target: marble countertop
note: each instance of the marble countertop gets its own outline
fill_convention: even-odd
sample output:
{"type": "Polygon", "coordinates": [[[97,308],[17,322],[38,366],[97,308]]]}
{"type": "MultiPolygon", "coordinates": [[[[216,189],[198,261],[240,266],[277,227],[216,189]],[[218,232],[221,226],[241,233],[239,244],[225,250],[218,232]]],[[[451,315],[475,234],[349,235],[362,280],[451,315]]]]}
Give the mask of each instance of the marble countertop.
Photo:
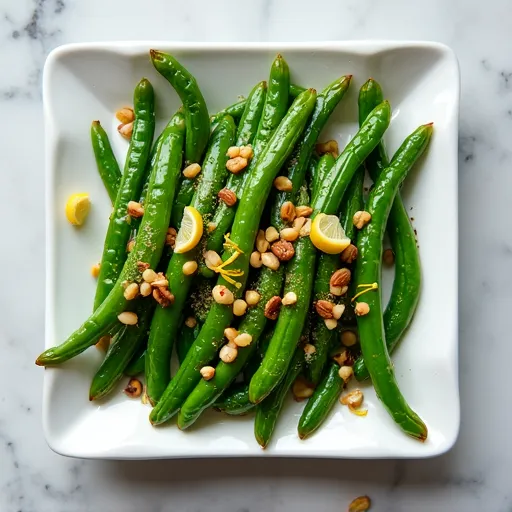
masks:
{"type": "MultiPolygon", "coordinates": [[[[427,3],[408,0],[352,0],[309,3],[295,0],[188,1],[182,4],[161,0],[143,2],[132,0],[2,0],[0,8],[0,153],[2,157],[0,180],[6,218],[0,264],[4,271],[0,329],[2,387],[0,391],[0,512],[137,512],[141,511],[206,512],[260,512],[343,511],[354,496],[369,494],[377,512],[511,512],[510,476],[512,469],[509,427],[512,419],[509,376],[512,345],[509,341],[512,272],[508,271],[512,256],[512,234],[509,209],[512,184],[512,59],[510,51],[510,2],[506,0],[431,0],[427,3]],[[460,61],[462,77],[460,128],[460,378],[462,410],[461,436],[452,451],[441,457],[424,461],[242,460],[107,462],[66,459],[48,450],[41,427],[41,389],[43,372],[32,363],[44,342],[44,171],[41,75],[45,57],[52,48],[64,43],[99,40],[138,39],[260,41],[362,39],[367,38],[437,40],[454,48],[460,61]]],[[[441,335],[433,324],[432,336],[441,335]]]]}

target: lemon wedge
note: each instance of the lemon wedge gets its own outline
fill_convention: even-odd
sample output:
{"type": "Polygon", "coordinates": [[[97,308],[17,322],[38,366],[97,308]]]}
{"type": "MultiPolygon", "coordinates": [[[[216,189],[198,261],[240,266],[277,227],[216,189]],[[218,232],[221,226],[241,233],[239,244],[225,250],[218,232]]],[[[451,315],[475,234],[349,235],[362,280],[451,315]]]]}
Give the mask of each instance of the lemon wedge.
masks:
{"type": "Polygon", "coordinates": [[[68,199],[66,203],[65,211],[67,220],[73,225],[78,226],[83,224],[90,210],[90,201],[88,193],[76,193],[71,195],[68,199]]]}
{"type": "Polygon", "coordinates": [[[315,247],[321,251],[328,254],[337,254],[341,252],[350,245],[350,239],[346,236],[344,231],[337,216],[320,213],[315,218],[312,223],[310,234],[310,238],[315,247]]]}
{"type": "Polygon", "coordinates": [[[187,252],[194,248],[200,242],[203,232],[203,221],[200,213],[194,208],[194,207],[188,206],[184,208],[184,212],[182,222],[176,238],[176,242],[174,252],[179,254],[187,252]]]}

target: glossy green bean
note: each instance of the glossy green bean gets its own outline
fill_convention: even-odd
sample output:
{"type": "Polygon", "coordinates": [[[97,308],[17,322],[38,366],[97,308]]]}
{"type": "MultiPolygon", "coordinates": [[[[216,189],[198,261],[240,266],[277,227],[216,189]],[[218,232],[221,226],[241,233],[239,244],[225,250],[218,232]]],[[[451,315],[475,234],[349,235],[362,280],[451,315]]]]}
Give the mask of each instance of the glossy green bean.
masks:
{"type": "Polygon", "coordinates": [[[94,303],[94,309],[98,308],[113,288],[122,270],[127,257],[127,251],[126,247],[131,233],[131,218],[127,214],[128,203],[139,199],[144,181],[146,166],[149,156],[155,127],[154,96],[153,87],[147,79],[142,79],[135,88],[134,95],[134,106],[135,118],[132,135],[124,170],[105,239],[94,303]]]}
{"type": "Polygon", "coordinates": [[[368,291],[357,299],[358,303],[365,302],[369,309],[369,314],[357,316],[357,322],[362,353],[374,387],[379,398],[395,421],[405,433],[421,441],[427,439],[427,428],[423,422],[407,403],[400,390],[394,375],[393,365],[389,357],[386,345],[382,313],[380,290],[370,288],[375,282],[380,289],[382,254],[382,242],[390,209],[399,187],[417,158],[425,151],[432,133],[432,125],[425,125],[420,127],[404,141],[388,168],[381,172],[374,187],[371,191],[365,208],[371,216],[371,221],[359,231],[357,242],[359,252],[357,261],[354,282],[358,291],[368,291]]]}
{"type": "Polygon", "coordinates": [[[99,174],[102,180],[113,206],[114,206],[121,180],[121,172],[106,132],[101,125],[99,121],[93,121],[91,127],[91,141],[99,174]]]}

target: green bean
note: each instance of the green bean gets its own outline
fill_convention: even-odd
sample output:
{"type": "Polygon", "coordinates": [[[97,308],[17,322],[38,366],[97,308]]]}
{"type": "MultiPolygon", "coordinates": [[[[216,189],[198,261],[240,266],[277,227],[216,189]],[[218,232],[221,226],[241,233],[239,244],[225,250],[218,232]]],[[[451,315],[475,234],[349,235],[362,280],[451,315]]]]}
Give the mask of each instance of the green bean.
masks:
{"type": "MultiPolygon", "coordinates": [[[[234,292],[234,297],[239,297],[246,283],[249,266],[249,254],[253,247],[265,201],[279,169],[286,159],[301,133],[314,106],[316,95],[315,90],[308,90],[298,96],[258,159],[242,195],[231,232],[231,242],[242,251],[234,262],[226,266],[226,270],[239,270],[242,274],[238,281],[239,285],[234,292]]],[[[160,424],[171,418],[177,411],[200,378],[199,370],[211,360],[222,342],[224,329],[228,326],[233,316],[231,307],[214,302],[207,319],[180,369],[167,388],[161,400],[151,413],[150,420],[153,424],[160,424]]],[[[229,286],[229,282],[220,275],[218,285],[229,286]]],[[[226,250],[223,256],[224,261],[231,256],[232,250],[226,250]]]]}
{"type": "Polygon", "coordinates": [[[306,90],[306,88],[296,84],[290,84],[289,91],[289,93],[290,97],[295,98],[300,95],[300,94],[306,90]]]}
{"type": "Polygon", "coordinates": [[[91,135],[92,145],[99,174],[102,180],[113,205],[114,205],[121,180],[121,172],[113,151],[107,134],[101,125],[99,121],[93,121],[91,127],[91,135]]]}
{"type": "Polygon", "coordinates": [[[254,353],[256,349],[258,340],[264,330],[267,320],[264,314],[266,304],[272,297],[280,294],[282,283],[282,268],[275,271],[265,267],[261,272],[256,287],[261,296],[260,301],[246,313],[238,328],[239,333],[248,334],[253,339],[247,347],[239,347],[236,359],[232,363],[219,362],[216,367],[215,374],[212,379],[199,381],[182,406],[178,416],[178,425],[179,429],[185,429],[195,422],[202,412],[215,403],[215,402],[234,380],[254,353]]]}
{"type": "Polygon", "coordinates": [[[122,377],[127,366],[139,347],[143,346],[148,334],[151,319],[154,309],[154,301],[150,299],[140,300],[140,304],[137,309],[138,317],[138,324],[134,326],[125,326],[114,338],[100,367],[93,378],[90,388],[89,395],[89,400],[97,400],[103,398],[110,393],[122,377]]]}
{"type": "Polygon", "coordinates": [[[155,268],[161,256],[168,226],[175,188],[181,168],[185,126],[183,114],[179,112],[174,116],[173,129],[169,134],[168,143],[162,144],[157,160],[162,165],[156,165],[152,171],[145,207],[145,211],[134,246],[112,291],[99,307],[65,342],[44,352],[36,359],[36,364],[45,366],[61,363],[79,354],[95,343],[97,339],[108,332],[118,322],[118,315],[126,310],[129,304],[124,295],[124,281],[141,283],[142,279],[142,268],[140,262],[147,263],[150,268],[155,268]]]}
{"type": "Polygon", "coordinates": [[[139,348],[135,353],[124,370],[124,374],[127,376],[133,377],[138,375],[144,373],[145,365],[145,357],[147,344],[142,344],[139,348]]]}
{"type": "Polygon", "coordinates": [[[202,324],[198,322],[194,327],[188,327],[184,322],[181,328],[180,333],[178,337],[176,346],[179,364],[182,364],[189,350],[199,333],[201,328],[202,324]]]}
{"type": "Polygon", "coordinates": [[[185,161],[186,165],[193,163],[200,163],[208,142],[210,134],[210,123],[208,111],[204,98],[197,84],[196,80],[185,67],[184,67],[171,55],[155,50],[150,50],[150,54],[152,62],[157,71],[165,78],[166,78],[181,98],[185,111],[186,133],[185,161]]]}
{"type": "MultiPolygon", "coordinates": [[[[303,237],[296,244],[294,258],[288,263],[287,274],[291,276],[285,285],[284,293],[293,292],[299,297],[294,308],[284,308],[280,313],[272,341],[260,368],[253,377],[250,384],[250,400],[257,404],[266,397],[284,377],[303,328],[311,296],[313,276],[311,270],[315,265],[316,251],[309,237],[303,237]]],[[[390,104],[383,101],[372,113],[339,157],[321,187],[317,187],[312,203],[313,217],[320,212],[327,214],[336,214],[342,198],[354,174],[369,153],[375,148],[390,123],[390,104]]]]}
{"type": "Polygon", "coordinates": [[[304,352],[302,347],[297,347],[292,358],[286,373],[282,381],[272,392],[267,398],[257,405],[254,426],[254,431],[257,442],[263,448],[267,447],[275,428],[279,414],[281,410],[285,399],[293,383],[303,369],[304,365],[304,352]]]}
{"type": "Polygon", "coordinates": [[[317,97],[317,101],[314,110],[306,128],[301,138],[296,145],[290,157],[285,166],[283,174],[287,175],[292,182],[298,184],[289,191],[278,192],[276,201],[273,205],[271,212],[271,223],[279,231],[285,227],[285,223],[281,217],[280,213],[281,207],[284,202],[289,201],[296,205],[298,189],[304,180],[312,152],[315,144],[321,131],[324,127],[332,113],[347,91],[351,80],[351,75],[339,77],[324,89],[317,97]],[[296,174],[298,179],[293,179],[296,174]]]}
{"type": "MultiPolygon", "coordinates": [[[[226,188],[234,193],[237,198],[241,193],[243,185],[247,178],[260,150],[260,144],[255,144],[255,140],[258,136],[258,129],[264,108],[268,108],[266,100],[267,94],[267,87],[266,82],[260,82],[252,90],[246,103],[246,108],[238,126],[237,135],[236,146],[240,146],[250,144],[254,144],[254,156],[252,161],[252,165],[241,173],[230,175],[226,184],[226,188]]],[[[206,250],[211,250],[218,252],[222,249],[222,245],[224,241],[224,236],[229,230],[232,224],[236,211],[236,205],[228,206],[225,202],[220,202],[215,212],[211,222],[215,229],[207,235],[206,246],[206,250]]],[[[207,268],[203,261],[200,266],[200,271],[204,276],[213,277],[213,272],[207,268]]],[[[283,65],[273,67],[280,73],[283,65]]],[[[281,115],[278,110],[276,115],[281,115]]],[[[276,122],[279,123],[280,119],[276,122]]]]}
{"type": "Polygon", "coordinates": [[[377,395],[392,417],[404,432],[417,439],[423,441],[427,438],[427,428],[421,419],[408,405],[398,387],[386,345],[382,314],[380,290],[375,291],[371,285],[380,283],[382,256],[382,242],[390,209],[399,187],[417,158],[423,153],[429,142],[432,132],[432,124],[420,127],[407,138],[395,155],[389,167],[382,171],[368,198],[366,209],[371,216],[371,221],[359,231],[357,244],[359,252],[356,267],[354,283],[359,291],[365,294],[358,298],[357,308],[363,301],[369,308],[369,313],[357,317],[360,341],[363,357],[377,395]]]}
{"type": "MultiPolygon", "coordinates": [[[[330,171],[334,165],[336,160],[332,153],[326,153],[319,159],[315,168],[313,176],[312,183],[317,183],[321,186],[324,181],[328,175],[330,171]],[[315,176],[318,175],[318,178],[315,176]]],[[[312,197],[316,192],[312,186],[312,197]]]]}
{"type": "MultiPolygon", "coordinates": [[[[183,266],[187,261],[198,260],[201,243],[189,252],[181,254],[174,253],[171,258],[165,274],[169,283],[169,288],[174,296],[173,304],[169,307],[158,307],[153,317],[146,356],[146,381],[148,398],[153,405],[158,401],[170,381],[170,362],[173,346],[180,323],[182,313],[194,276],[183,274],[183,266]]],[[[192,200],[191,205],[200,212],[203,218],[208,218],[216,206],[218,193],[225,182],[228,173],[226,166],[228,148],[233,145],[236,129],[233,119],[229,116],[225,116],[219,123],[212,135],[199,179],[199,184],[192,200]]]]}
{"type": "Polygon", "coordinates": [[[252,410],[256,405],[249,401],[249,387],[247,383],[237,383],[233,385],[222,395],[219,398],[215,403],[213,407],[220,411],[230,415],[237,415],[237,416],[246,414],[252,410]]]}
{"type": "Polygon", "coordinates": [[[142,79],[136,87],[134,94],[134,104],[135,118],[132,135],[123,175],[121,181],[106,235],[96,293],[94,301],[94,309],[98,308],[112,290],[120,274],[127,257],[126,247],[131,233],[131,218],[127,214],[128,203],[139,199],[145,175],[146,164],[149,157],[155,124],[154,101],[154,93],[153,88],[147,79],[142,79]]]}
{"type": "MultiPolygon", "coordinates": [[[[415,234],[405,207],[398,192],[392,205],[387,224],[387,231],[395,258],[395,274],[390,298],[384,313],[384,322],[387,350],[392,353],[409,325],[416,309],[419,299],[421,284],[421,271],[419,253],[416,243],[415,234]]],[[[382,92],[378,83],[370,78],[362,87],[359,99],[362,116],[368,113],[374,103],[379,101],[382,96],[382,92]]],[[[388,166],[388,159],[382,141],[365,162],[372,179],[376,181],[382,170],[388,166]]],[[[354,374],[358,380],[364,380],[369,376],[362,357],[354,363],[354,374]]]]}
{"type": "Polygon", "coordinates": [[[333,361],[329,367],[322,380],[316,388],[313,394],[309,399],[300,417],[298,428],[298,434],[301,439],[305,439],[318,429],[325,420],[337,401],[344,387],[344,381],[339,375],[339,365],[333,361]]]}

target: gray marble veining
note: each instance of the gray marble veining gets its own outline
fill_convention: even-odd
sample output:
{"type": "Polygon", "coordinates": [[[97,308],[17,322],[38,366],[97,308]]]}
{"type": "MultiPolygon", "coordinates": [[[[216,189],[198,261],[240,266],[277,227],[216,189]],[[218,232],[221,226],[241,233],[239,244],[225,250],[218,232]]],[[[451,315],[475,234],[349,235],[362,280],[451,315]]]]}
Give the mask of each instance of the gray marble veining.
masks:
{"type": "Polygon", "coordinates": [[[288,512],[345,510],[352,497],[369,493],[378,512],[481,512],[512,512],[510,477],[512,466],[509,426],[512,419],[509,368],[512,357],[511,333],[512,233],[510,222],[512,179],[512,57],[510,51],[510,2],[504,0],[407,1],[331,0],[315,4],[286,0],[226,0],[211,3],[199,0],[182,3],[162,1],[103,0],[4,0],[0,6],[0,146],[1,162],[0,181],[4,218],[0,257],[3,291],[0,295],[0,367],[4,382],[0,390],[0,512],[140,512],[288,512]],[[367,38],[438,40],[452,46],[460,59],[462,82],[460,126],[460,272],[460,380],[462,403],[462,423],[459,441],[449,454],[426,461],[232,460],[125,462],[79,461],[62,458],[46,448],[41,427],[41,394],[42,370],[33,366],[34,357],[44,344],[44,179],[43,128],[40,89],[44,58],[53,47],[68,42],[127,39],[224,40],[286,40],[363,39],[367,38]]]}

